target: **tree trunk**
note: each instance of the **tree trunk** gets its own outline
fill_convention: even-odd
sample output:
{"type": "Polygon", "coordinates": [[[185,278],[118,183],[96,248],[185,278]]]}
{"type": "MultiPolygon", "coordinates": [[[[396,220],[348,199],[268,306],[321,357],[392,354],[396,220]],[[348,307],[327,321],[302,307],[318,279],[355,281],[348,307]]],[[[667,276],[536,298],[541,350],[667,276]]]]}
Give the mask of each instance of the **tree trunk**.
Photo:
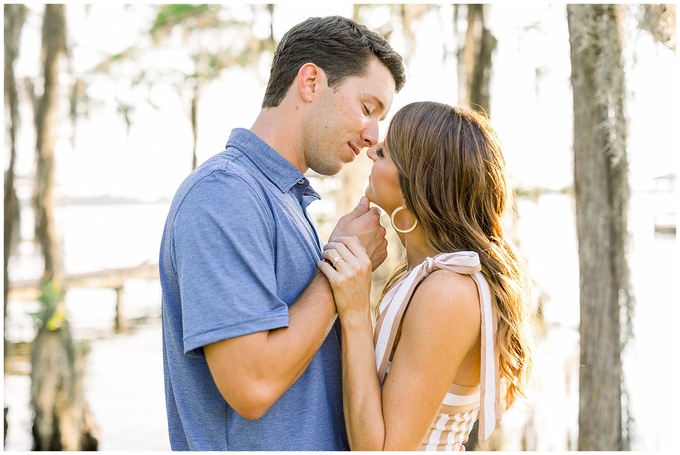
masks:
{"type": "Polygon", "coordinates": [[[95,428],[89,408],[83,397],[82,382],[82,357],[74,345],[66,315],[64,299],[65,288],[63,260],[55,223],[53,193],[58,97],[58,77],[60,58],[66,55],[66,26],[64,5],[46,5],[43,19],[42,38],[42,63],[44,88],[42,94],[36,101],[35,124],[36,132],[36,169],[34,201],[36,224],[36,239],[44,256],[44,269],[41,301],[43,305],[39,329],[31,349],[31,404],[34,414],[33,426],[34,450],[96,450],[98,445],[95,428]]]}
{"type": "MultiPolygon", "coordinates": [[[[3,265],[3,321],[7,321],[7,312],[9,285],[8,263],[13,247],[16,234],[15,228],[18,224],[19,218],[19,207],[17,195],[14,186],[14,169],[16,157],[16,138],[19,125],[18,98],[18,93],[14,71],[14,64],[19,53],[19,47],[21,32],[26,16],[26,6],[19,4],[4,4],[4,56],[5,60],[4,75],[4,86],[5,102],[9,113],[8,132],[10,151],[9,165],[5,172],[4,187],[4,207],[3,265]]],[[[4,356],[6,366],[10,348],[7,338],[6,324],[3,324],[4,356]]],[[[4,406],[4,440],[6,440],[8,425],[7,417],[8,407],[4,406]]]]}
{"type": "Polygon", "coordinates": [[[31,357],[31,401],[34,413],[32,432],[34,441],[32,450],[67,451],[98,450],[98,432],[90,408],[84,397],[83,384],[85,357],[80,349],[73,343],[67,321],[58,310],[40,330],[33,343],[31,357]]]}
{"type": "MultiPolygon", "coordinates": [[[[400,19],[405,49],[402,56],[404,60],[405,67],[409,67],[416,52],[417,46],[417,34],[413,24],[420,19],[432,9],[432,6],[427,4],[401,4],[394,6],[394,10],[397,11],[400,19]]],[[[359,20],[356,16],[355,20],[359,20]]]]}
{"type": "Polygon", "coordinates": [[[46,5],[43,22],[42,53],[44,88],[42,95],[37,101],[37,109],[35,115],[36,143],[36,170],[33,203],[35,211],[35,236],[45,259],[43,279],[53,281],[60,286],[63,279],[63,260],[55,226],[53,194],[55,165],[54,156],[56,141],[56,119],[57,113],[59,57],[66,53],[64,5],[46,5]]]}
{"type": "Polygon", "coordinates": [[[574,122],[574,177],[577,229],[579,246],[580,292],[580,385],[578,450],[601,450],[616,451],[629,449],[628,435],[624,437],[622,415],[622,359],[623,340],[620,319],[623,310],[630,316],[632,303],[626,254],[628,236],[627,219],[629,194],[626,143],[626,120],[624,114],[625,87],[620,29],[622,10],[618,5],[567,5],[571,52],[574,122]]]}
{"type": "MultiPolygon", "coordinates": [[[[3,293],[4,310],[2,311],[6,321],[9,285],[8,265],[13,247],[16,234],[15,228],[19,220],[19,208],[17,195],[14,186],[14,169],[16,158],[16,138],[20,121],[18,107],[18,93],[14,71],[14,63],[18,57],[21,32],[26,16],[26,6],[19,4],[5,4],[4,9],[4,53],[5,57],[4,78],[4,87],[5,101],[9,115],[8,135],[10,144],[10,152],[9,165],[5,172],[4,189],[4,233],[3,244],[4,248],[3,293]]],[[[6,360],[9,350],[6,335],[6,326],[4,326],[4,355],[6,360]]]]}
{"type": "MultiPolygon", "coordinates": [[[[463,44],[458,51],[459,81],[459,104],[469,105],[474,109],[485,112],[490,116],[490,80],[492,73],[492,57],[497,45],[497,40],[486,26],[484,15],[485,4],[467,4],[467,27],[463,44]]],[[[456,19],[458,15],[457,6],[454,13],[456,19]]]]}

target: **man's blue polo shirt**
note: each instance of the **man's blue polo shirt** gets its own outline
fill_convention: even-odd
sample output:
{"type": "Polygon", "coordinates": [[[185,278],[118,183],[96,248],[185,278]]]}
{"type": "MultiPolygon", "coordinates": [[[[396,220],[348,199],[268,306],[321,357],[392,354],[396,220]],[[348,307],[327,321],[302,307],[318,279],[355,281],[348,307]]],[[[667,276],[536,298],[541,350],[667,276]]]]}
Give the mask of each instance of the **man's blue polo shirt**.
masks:
{"type": "Polygon", "coordinates": [[[320,240],[306,209],[310,202],[319,198],[305,177],[290,163],[248,129],[234,129],[225,150],[206,161],[181,184],[171,204],[162,239],[159,264],[162,289],[162,320],[165,387],[170,441],[173,450],[286,450],[307,451],[348,449],[342,409],[340,336],[337,322],[304,374],[259,420],[245,420],[227,404],[213,381],[201,347],[217,341],[288,326],[288,307],[294,303],[313,277],[321,252],[320,240]]]}

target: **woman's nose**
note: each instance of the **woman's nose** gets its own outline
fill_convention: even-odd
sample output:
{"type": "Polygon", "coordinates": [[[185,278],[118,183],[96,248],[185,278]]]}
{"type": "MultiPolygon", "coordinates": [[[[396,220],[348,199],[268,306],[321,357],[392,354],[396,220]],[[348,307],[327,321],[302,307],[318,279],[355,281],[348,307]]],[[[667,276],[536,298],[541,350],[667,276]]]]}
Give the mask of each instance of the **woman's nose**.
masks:
{"type": "Polygon", "coordinates": [[[373,161],[375,161],[375,152],[373,147],[372,147],[367,150],[367,156],[373,161]]]}
{"type": "Polygon", "coordinates": [[[369,148],[368,148],[366,153],[369,158],[373,161],[375,162],[377,158],[376,150],[379,148],[380,144],[376,143],[376,144],[369,148]]]}

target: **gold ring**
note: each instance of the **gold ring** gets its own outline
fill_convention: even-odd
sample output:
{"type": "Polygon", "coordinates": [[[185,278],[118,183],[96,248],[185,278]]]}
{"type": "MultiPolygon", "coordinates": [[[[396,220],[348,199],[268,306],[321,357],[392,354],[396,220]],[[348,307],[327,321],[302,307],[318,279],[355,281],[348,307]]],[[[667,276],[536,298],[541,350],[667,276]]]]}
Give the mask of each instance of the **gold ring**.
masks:
{"type": "Polygon", "coordinates": [[[332,265],[334,268],[335,266],[340,259],[342,259],[341,256],[338,256],[333,260],[332,265]]]}

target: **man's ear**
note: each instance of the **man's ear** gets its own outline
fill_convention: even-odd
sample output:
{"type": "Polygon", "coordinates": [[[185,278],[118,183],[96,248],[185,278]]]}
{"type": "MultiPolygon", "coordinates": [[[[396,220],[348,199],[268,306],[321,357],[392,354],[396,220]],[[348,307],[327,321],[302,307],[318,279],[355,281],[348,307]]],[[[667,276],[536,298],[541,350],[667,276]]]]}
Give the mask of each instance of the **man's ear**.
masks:
{"type": "Polygon", "coordinates": [[[311,102],[318,93],[320,89],[326,81],[325,74],[322,69],[313,63],[306,63],[300,67],[297,77],[297,85],[298,91],[302,99],[306,102],[311,102]]]}

